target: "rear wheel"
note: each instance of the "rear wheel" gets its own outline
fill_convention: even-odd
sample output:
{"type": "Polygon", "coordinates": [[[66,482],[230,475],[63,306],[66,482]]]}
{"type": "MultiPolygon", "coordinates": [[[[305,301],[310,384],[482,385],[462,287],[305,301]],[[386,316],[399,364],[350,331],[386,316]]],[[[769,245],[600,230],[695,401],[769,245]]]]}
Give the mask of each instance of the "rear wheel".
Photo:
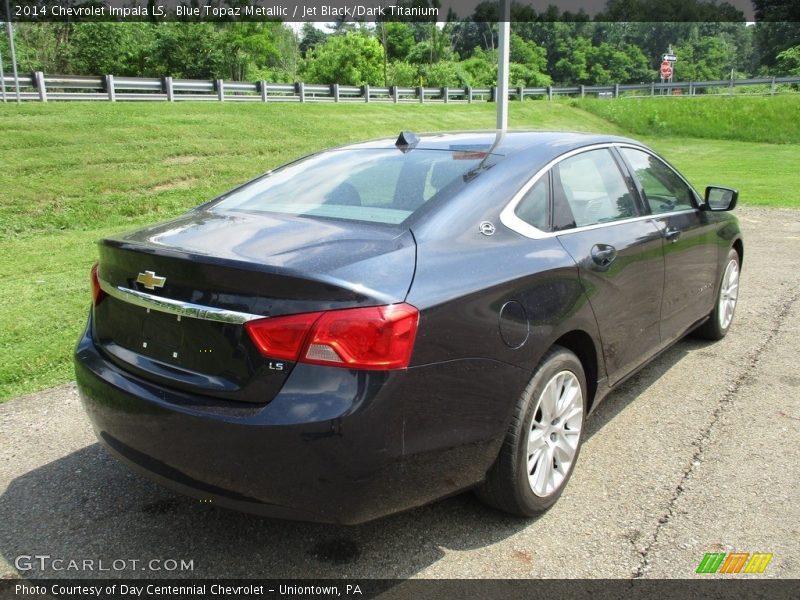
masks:
{"type": "Polygon", "coordinates": [[[740,267],[740,260],[737,251],[732,248],[728,254],[719,288],[717,300],[708,320],[700,327],[696,331],[697,336],[707,339],[714,340],[722,339],[727,333],[732,323],[738,298],[740,267]]]}
{"type": "Polygon", "coordinates": [[[516,515],[530,517],[549,508],[560,496],[570,477],[579,454],[583,436],[587,397],[585,375],[579,359],[567,349],[555,346],[546,354],[520,398],[496,463],[491,468],[483,485],[475,492],[483,501],[497,508],[516,515]]]}

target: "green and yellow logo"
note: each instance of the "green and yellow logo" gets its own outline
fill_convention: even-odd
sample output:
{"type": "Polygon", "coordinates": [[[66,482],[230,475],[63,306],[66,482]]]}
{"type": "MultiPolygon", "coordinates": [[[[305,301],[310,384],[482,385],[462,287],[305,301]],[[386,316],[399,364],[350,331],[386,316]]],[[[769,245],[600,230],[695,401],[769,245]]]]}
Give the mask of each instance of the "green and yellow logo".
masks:
{"type": "Polygon", "coordinates": [[[758,574],[764,573],[767,566],[772,559],[773,554],[769,553],[729,553],[720,552],[716,553],[706,553],[697,568],[695,573],[704,574],[713,574],[717,573],[724,574],[753,573],[758,574]]]}

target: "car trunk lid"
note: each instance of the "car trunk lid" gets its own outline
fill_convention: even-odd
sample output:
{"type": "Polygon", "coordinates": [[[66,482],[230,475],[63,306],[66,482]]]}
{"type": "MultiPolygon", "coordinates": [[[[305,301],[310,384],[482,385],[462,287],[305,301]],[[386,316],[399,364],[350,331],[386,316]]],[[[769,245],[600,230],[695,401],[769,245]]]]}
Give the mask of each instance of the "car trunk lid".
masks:
{"type": "Polygon", "coordinates": [[[99,278],[107,296],[94,307],[93,334],[96,343],[118,366],[148,380],[210,396],[240,401],[267,402],[278,392],[295,363],[262,357],[245,332],[243,322],[253,318],[402,302],[410,286],[415,266],[415,245],[411,232],[396,227],[338,220],[263,214],[221,214],[198,210],[171,221],[122,236],[110,237],[100,242],[99,278]]]}

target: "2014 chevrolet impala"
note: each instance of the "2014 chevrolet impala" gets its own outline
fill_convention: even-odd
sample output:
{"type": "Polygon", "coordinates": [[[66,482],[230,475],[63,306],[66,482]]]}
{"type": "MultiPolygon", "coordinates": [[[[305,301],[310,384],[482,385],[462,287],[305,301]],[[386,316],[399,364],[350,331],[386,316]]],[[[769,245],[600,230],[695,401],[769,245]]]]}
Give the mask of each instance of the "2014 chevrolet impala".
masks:
{"type": "Polygon", "coordinates": [[[525,517],[550,507],[564,490],[579,454],[587,415],[626,377],[690,331],[718,340],[731,328],[744,246],[737,220],[729,211],[737,202],[737,191],[710,185],[702,198],[676,170],[650,149],[630,139],[585,134],[528,132],[416,135],[405,131],[398,139],[372,141],[321,152],[283,166],[173,220],[100,242],[98,264],[92,269],[93,299],[88,325],[76,348],[76,374],[84,405],[100,440],[125,463],[174,490],[224,506],[279,517],[355,524],[474,487],[487,503],[525,517]]]}

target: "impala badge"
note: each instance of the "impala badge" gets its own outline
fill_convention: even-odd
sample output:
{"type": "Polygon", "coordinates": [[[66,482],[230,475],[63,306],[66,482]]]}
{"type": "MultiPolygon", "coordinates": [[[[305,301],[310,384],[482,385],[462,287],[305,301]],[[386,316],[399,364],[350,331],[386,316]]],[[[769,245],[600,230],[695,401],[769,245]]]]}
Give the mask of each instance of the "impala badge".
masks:
{"type": "Polygon", "coordinates": [[[163,288],[167,278],[159,276],[153,271],[146,271],[143,273],[139,273],[136,279],[136,282],[142,284],[147,289],[153,290],[156,288],[163,288]]]}
{"type": "Polygon", "coordinates": [[[493,223],[489,221],[484,221],[480,223],[479,228],[480,233],[486,236],[490,236],[494,234],[496,229],[493,223]]]}

